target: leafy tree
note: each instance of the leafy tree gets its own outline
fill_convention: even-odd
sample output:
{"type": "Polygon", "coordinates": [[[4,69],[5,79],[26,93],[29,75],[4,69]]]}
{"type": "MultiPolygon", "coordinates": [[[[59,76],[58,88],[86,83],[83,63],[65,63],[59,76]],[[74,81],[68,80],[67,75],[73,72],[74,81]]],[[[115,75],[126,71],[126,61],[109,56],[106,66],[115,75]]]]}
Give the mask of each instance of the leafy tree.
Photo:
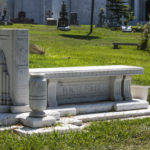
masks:
{"type": "Polygon", "coordinates": [[[67,16],[68,14],[66,10],[66,6],[64,2],[63,0],[63,2],[60,13],[60,19],[58,21],[58,28],[61,27],[68,27],[69,26],[69,22],[67,16]]]}
{"type": "Polygon", "coordinates": [[[108,0],[108,4],[106,6],[108,10],[109,15],[108,20],[109,20],[109,24],[112,26],[120,26],[122,22],[121,19],[123,15],[125,19],[125,22],[123,23],[127,24],[131,18],[131,15],[134,15],[132,14],[134,13],[131,14],[131,9],[130,8],[128,4],[127,6],[127,1],[125,0],[108,0]]]}
{"type": "Polygon", "coordinates": [[[63,0],[62,9],[61,7],[60,17],[63,18],[67,18],[67,14],[68,15],[66,10],[66,6],[63,0]]]}
{"type": "Polygon", "coordinates": [[[149,26],[147,23],[144,27],[144,30],[141,36],[141,40],[139,45],[139,49],[142,50],[148,50],[148,46],[149,36],[149,26]]]}

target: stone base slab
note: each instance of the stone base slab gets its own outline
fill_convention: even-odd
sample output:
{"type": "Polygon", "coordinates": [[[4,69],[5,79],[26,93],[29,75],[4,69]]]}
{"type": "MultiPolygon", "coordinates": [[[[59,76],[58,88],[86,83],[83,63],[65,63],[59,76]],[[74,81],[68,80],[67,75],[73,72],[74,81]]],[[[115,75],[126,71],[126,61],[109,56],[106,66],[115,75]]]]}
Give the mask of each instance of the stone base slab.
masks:
{"type": "Polygon", "coordinates": [[[4,126],[8,126],[13,125],[20,123],[26,126],[30,127],[31,128],[23,127],[15,130],[17,133],[24,134],[43,133],[49,133],[54,131],[65,132],[71,130],[78,131],[84,128],[84,125],[88,122],[102,120],[121,119],[125,119],[139,117],[146,117],[150,116],[150,106],[148,106],[148,102],[147,101],[134,99],[135,100],[130,101],[114,102],[113,101],[86,104],[74,105],[70,105],[60,106],[56,108],[50,109],[50,108],[44,111],[46,113],[47,117],[43,118],[33,118],[29,117],[29,113],[11,114],[13,113],[0,113],[0,125],[4,126]],[[33,128],[42,128],[40,129],[31,129],[33,128]],[[112,111],[115,107],[116,111],[112,111]],[[52,126],[52,125],[56,123],[56,126],[52,126]],[[60,116],[64,116],[62,117],[60,119],[60,116]],[[138,110],[133,110],[133,109],[137,109],[138,110]],[[102,111],[106,111],[107,112],[102,112],[102,111]],[[52,127],[47,127],[47,126],[51,126],[52,127]],[[46,127],[48,128],[43,128],[46,127]]]}
{"type": "Polygon", "coordinates": [[[0,127],[0,132],[12,130],[22,128],[24,127],[21,125],[16,125],[12,126],[7,126],[9,127],[5,126],[0,127]]]}
{"type": "Polygon", "coordinates": [[[117,119],[128,118],[132,117],[145,116],[150,115],[150,105],[148,109],[134,110],[127,111],[115,112],[107,112],[103,113],[91,114],[79,115],[72,118],[79,120],[82,120],[82,122],[89,122],[103,120],[108,120],[117,119]]]}
{"type": "Polygon", "coordinates": [[[6,113],[10,111],[10,106],[6,105],[0,105],[0,113],[6,113]]]}
{"type": "Polygon", "coordinates": [[[65,106],[55,107],[51,107],[47,108],[46,112],[50,110],[52,110],[56,111],[60,113],[60,117],[73,116],[77,115],[76,108],[72,107],[72,105],[70,106],[65,106]]]}
{"type": "Polygon", "coordinates": [[[30,112],[31,110],[29,106],[30,105],[26,105],[22,106],[11,106],[11,108],[10,108],[12,113],[21,113],[30,112]]]}
{"type": "Polygon", "coordinates": [[[71,30],[69,26],[65,27],[58,27],[59,30],[66,31],[70,31],[71,30]]]}
{"type": "Polygon", "coordinates": [[[33,118],[28,116],[24,118],[19,119],[21,120],[19,121],[25,126],[33,128],[38,128],[49,127],[55,124],[56,123],[56,119],[52,116],[47,116],[43,118],[33,118]]]}
{"type": "Polygon", "coordinates": [[[14,130],[17,134],[24,135],[41,134],[46,133],[51,133],[55,131],[62,133],[68,132],[71,131],[80,131],[81,129],[82,128],[74,125],[67,124],[63,124],[65,125],[55,127],[45,128],[35,129],[31,128],[27,128],[23,127],[24,128],[14,129],[14,130]]]}
{"type": "Polygon", "coordinates": [[[53,107],[53,108],[50,107],[46,110],[50,110],[51,109],[59,112],[61,117],[70,116],[74,116],[82,114],[98,113],[103,112],[117,111],[125,111],[132,110],[147,109],[149,105],[147,101],[143,100],[135,99],[128,101],[120,101],[116,103],[115,101],[95,102],[97,103],[87,103],[72,105],[73,104],[67,105],[62,105],[57,107],[53,107]]]}
{"type": "Polygon", "coordinates": [[[140,100],[136,99],[138,100],[126,101],[128,102],[122,102],[114,104],[114,110],[117,111],[123,111],[134,110],[143,109],[147,109],[149,106],[148,102],[144,100],[140,100]]]}
{"type": "MultiPolygon", "coordinates": [[[[115,103],[117,102],[108,102],[102,103],[102,102],[91,104],[70,105],[61,106],[56,108],[48,108],[48,109],[43,112],[45,112],[47,116],[52,116],[57,120],[59,120],[61,116],[62,117],[69,117],[69,118],[74,116],[77,117],[81,116],[83,114],[87,114],[94,113],[107,112],[106,114],[109,112],[113,111],[115,109],[116,111],[120,111],[120,113],[126,113],[130,110],[131,112],[135,109],[139,110],[141,112],[144,108],[144,110],[149,112],[148,105],[148,104],[146,101],[142,100],[132,100],[134,101],[124,102],[126,101],[122,102],[115,103]],[[80,116],[75,116],[78,115],[80,116]]],[[[20,122],[21,119],[25,117],[29,116],[29,113],[14,114],[8,113],[0,113],[0,125],[5,126],[14,125],[20,122]]],[[[106,117],[108,116],[102,116],[103,119],[110,119],[106,117]]],[[[116,117],[117,112],[112,112],[116,117]]],[[[121,118],[122,116],[123,115],[119,116],[118,115],[118,119],[120,117],[121,118]]],[[[144,114],[139,114],[140,117],[140,115],[142,116],[144,114]]],[[[80,125],[80,122],[77,122],[77,124],[79,123],[80,125]]],[[[76,119],[79,120],[81,119],[76,119]]]]}
{"type": "Polygon", "coordinates": [[[76,116],[74,116],[71,118],[61,118],[59,122],[63,123],[59,125],[54,127],[49,127],[45,128],[35,129],[24,127],[16,129],[13,130],[18,134],[25,135],[40,134],[47,133],[51,133],[55,131],[57,131],[61,133],[68,132],[71,130],[74,131],[79,131],[85,128],[85,127],[90,125],[90,123],[87,123],[92,121],[107,120],[117,119],[124,120],[137,119],[150,118],[150,106],[148,109],[138,110],[129,111],[123,112],[110,112],[104,113],[88,114],[76,116]],[[76,125],[74,124],[75,122],[77,123],[77,121],[81,123],[81,121],[83,122],[81,125],[77,124],[76,125]]]}
{"type": "Polygon", "coordinates": [[[65,124],[70,124],[78,126],[82,126],[82,120],[78,120],[73,118],[64,117],[59,119],[61,120],[57,122],[60,122],[58,123],[65,124]]]}
{"type": "Polygon", "coordinates": [[[18,119],[16,114],[4,113],[0,113],[0,126],[7,126],[16,125],[19,121],[19,119],[18,119]]]}
{"type": "MultiPolygon", "coordinates": [[[[29,117],[29,113],[14,114],[10,113],[0,113],[0,126],[8,126],[15,125],[19,123],[21,123],[21,119],[25,119],[25,118],[29,117]]],[[[55,118],[57,120],[61,119],[60,118],[60,113],[56,111],[48,110],[45,111],[45,112],[47,116],[51,116],[55,118]]]]}

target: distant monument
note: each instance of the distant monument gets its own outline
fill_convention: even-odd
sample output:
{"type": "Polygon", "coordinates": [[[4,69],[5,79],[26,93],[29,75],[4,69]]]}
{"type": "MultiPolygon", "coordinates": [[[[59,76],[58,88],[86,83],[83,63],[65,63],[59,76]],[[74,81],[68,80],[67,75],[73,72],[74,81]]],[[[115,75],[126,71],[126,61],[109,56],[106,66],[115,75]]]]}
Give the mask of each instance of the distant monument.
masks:
{"type": "Polygon", "coordinates": [[[78,21],[78,14],[75,12],[71,12],[70,24],[73,25],[78,25],[79,24],[78,21]]]}
{"type": "Polygon", "coordinates": [[[58,21],[58,28],[59,30],[68,31],[70,30],[69,23],[67,16],[68,14],[66,10],[66,6],[63,0],[62,9],[61,7],[60,17],[58,21]]]}
{"type": "Polygon", "coordinates": [[[53,12],[50,10],[49,9],[46,13],[46,19],[47,25],[57,25],[57,20],[56,20],[51,16],[53,16],[53,12]]]}
{"type": "Polygon", "coordinates": [[[4,14],[0,13],[1,18],[0,23],[0,25],[12,25],[12,23],[9,19],[7,12],[7,9],[5,8],[3,9],[3,13],[4,14]]]}
{"type": "Polygon", "coordinates": [[[25,11],[22,11],[18,12],[18,18],[15,18],[11,20],[15,23],[21,23],[30,24],[34,24],[34,19],[30,18],[32,19],[29,18],[26,18],[26,12],[25,11]]]}
{"type": "Polygon", "coordinates": [[[121,20],[122,24],[121,28],[123,33],[124,32],[132,32],[132,26],[129,26],[125,25],[125,22],[126,20],[124,16],[122,16],[121,20]]]}
{"type": "Polygon", "coordinates": [[[105,8],[101,8],[100,11],[99,15],[98,18],[99,16],[99,20],[97,26],[98,27],[104,27],[105,20],[104,9],[105,8]]]}

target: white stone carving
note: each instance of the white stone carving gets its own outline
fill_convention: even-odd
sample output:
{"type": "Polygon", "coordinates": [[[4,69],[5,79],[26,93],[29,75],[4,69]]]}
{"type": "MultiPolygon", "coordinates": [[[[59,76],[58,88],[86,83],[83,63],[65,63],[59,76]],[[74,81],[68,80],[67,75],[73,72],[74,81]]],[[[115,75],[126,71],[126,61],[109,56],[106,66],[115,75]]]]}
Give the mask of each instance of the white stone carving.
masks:
{"type": "Polygon", "coordinates": [[[30,73],[45,73],[45,77],[47,78],[48,82],[48,106],[51,107],[56,107],[57,105],[64,104],[72,104],[84,102],[94,102],[104,100],[111,100],[116,101],[131,100],[131,92],[130,88],[131,84],[131,76],[137,74],[143,74],[144,70],[140,67],[128,66],[95,66],[93,67],[84,67],[52,68],[34,69],[30,69],[30,73]]]}
{"type": "Polygon", "coordinates": [[[44,111],[47,107],[47,82],[45,78],[44,79],[44,74],[35,74],[37,75],[32,74],[30,77],[29,88],[29,99],[30,107],[32,110],[31,114],[30,112],[30,117],[45,117],[45,115],[44,111]]]}
{"type": "Polygon", "coordinates": [[[110,92],[111,100],[118,101],[122,101],[123,100],[122,93],[122,84],[123,76],[113,76],[115,77],[110,77],[110,83],[111,81],[110,88],[110,92]]]}
{"type": "MultiPolygon", "coordinates": [[[[28,56],[29,52],[28,51],[28,30],[10,29],[0,29],[0,49],[3,51],[5,59],[6,59],[5,64],[0,65],[0,73],[1,75],[4,71],[3,76],[0,76],[0,90],[3,89],[2,93],[0,92],[1,97],[3,92],[3,95],[4,99],[11,99],[11,102],[7,100],[8,101],[4,104],[8,104],[7,105],[11,103],[11,110],[15,113],[29,111],[29,106],[28,108],[29,102],[29,94],[28,75],[29,77],[28,56]],[[8,68],[5,70],[1,69],[3,68],[8,68]],[[2,84],[1,82],[2,80],[3,82],[2,84]],[[6,85],[4,86],[2,87],[2,85],[6,85]]],[[[1,102],[0,105],[2,105],[1,102]]],[[[0,56],[2,55],[1,53],[0,56]]]]}
{"type": "Polygon", "coordinates": [[[7,70],[6,60],[3,50],[0,50],[0,105],[2,105],[6,108],[8,109],[6,109],[0,108],[0,112],[4,112],[9,111],[9,106],[11,103],[10,97],[9,94],[9,84],[10,86],[9,80],[9,76],[7,70]]]}
{"type": "Polygon", "coordinates": [[[124,100],[132,100],[131,91],[131,81],[132,77],[130,76],[124,76],[123,81],[123,96],[124,100]]]}

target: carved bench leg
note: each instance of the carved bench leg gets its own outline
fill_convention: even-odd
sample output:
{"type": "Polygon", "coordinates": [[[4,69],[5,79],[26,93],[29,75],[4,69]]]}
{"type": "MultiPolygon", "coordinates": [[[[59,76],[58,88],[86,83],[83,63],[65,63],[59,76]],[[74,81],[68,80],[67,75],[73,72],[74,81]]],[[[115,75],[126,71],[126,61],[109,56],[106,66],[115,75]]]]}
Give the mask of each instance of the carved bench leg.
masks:
{"type": "Polygon", "coordinates": [[[111,100],[118,101],[122,101],[123,100],[122,93],[122,84],[123,76],[113,76],[115,77],[110,77],[111,82],[110,83],[110,94],[111,100]]]}
{"type": "Polygon", "coordinates": [[[57,102],[56,91],[57,85],[57,81],[53,80],[49,80],[48,83],[48,106],[51,107],[57,107],[58,106],[57,102]]]}
{"type": "Polygon", "coordinates": [[[124,100],[132,100],[131,91],[131,82],[132,76],[124,76],[123,81],[123,96],[124,100]]]}

